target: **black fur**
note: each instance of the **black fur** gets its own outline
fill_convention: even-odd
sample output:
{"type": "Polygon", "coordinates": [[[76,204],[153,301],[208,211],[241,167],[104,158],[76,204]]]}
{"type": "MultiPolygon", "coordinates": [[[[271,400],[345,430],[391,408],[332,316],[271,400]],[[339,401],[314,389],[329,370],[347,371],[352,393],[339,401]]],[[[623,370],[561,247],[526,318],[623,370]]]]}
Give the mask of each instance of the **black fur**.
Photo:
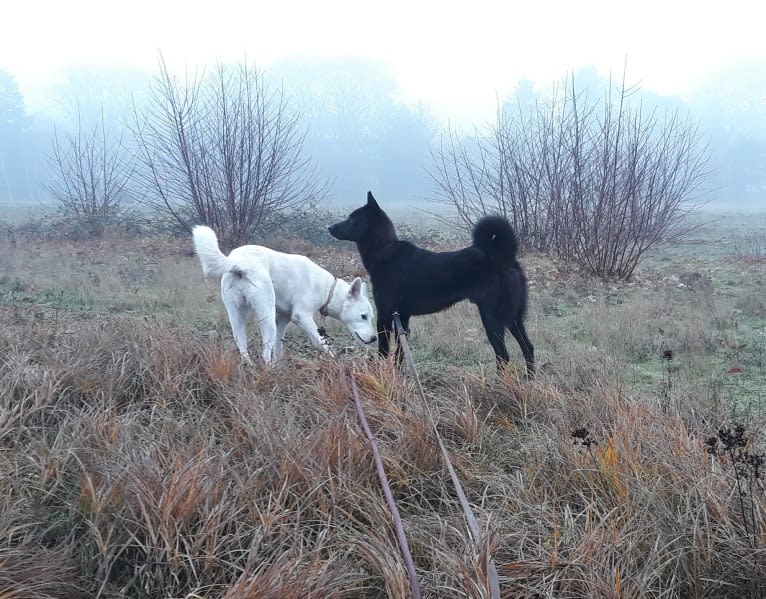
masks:
{"type": "Polygon", "coordinates": [[[495,351],[498,369],[507,364],[509,356],[504,340],[506,327],[518,342],[525,359],[528,375],[534,374],[534,349],[526,333],[523,322],[527,303],[527,282],[522,268],[516,259],[517,239],[508,221],[500,216],[485,216],[474,226],[472,246],[453,252],[432,252],[398,239],[392,222],[368,191],[366,205],[353,211],[347,219],[328,228],[334,238],[356,242],[363,262],[370,276],[378,315],[377,328],[380,355],[388,356],[390,332],[393,328],[393,313],[398,312],[405,330],[412,315],[427,314],[443,310],[457,302],[466,299],[477,305],[489,341],[495,351]]]}

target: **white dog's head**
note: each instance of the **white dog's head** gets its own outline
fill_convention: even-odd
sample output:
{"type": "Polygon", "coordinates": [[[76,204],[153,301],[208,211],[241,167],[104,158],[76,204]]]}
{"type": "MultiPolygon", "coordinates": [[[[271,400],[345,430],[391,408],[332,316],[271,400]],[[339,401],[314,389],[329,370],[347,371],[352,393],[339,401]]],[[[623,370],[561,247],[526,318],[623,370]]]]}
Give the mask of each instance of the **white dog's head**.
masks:
{"type": "Polygon", "coordinates": [[[372,306],[368,299],[366,283],[357,277],[352,282],[341,307],[339,318],[347,327],[352,336],[357,341],[366,344],[371,343],[377,339],[377,334],[373,325],[374,311],[372,306]]]}

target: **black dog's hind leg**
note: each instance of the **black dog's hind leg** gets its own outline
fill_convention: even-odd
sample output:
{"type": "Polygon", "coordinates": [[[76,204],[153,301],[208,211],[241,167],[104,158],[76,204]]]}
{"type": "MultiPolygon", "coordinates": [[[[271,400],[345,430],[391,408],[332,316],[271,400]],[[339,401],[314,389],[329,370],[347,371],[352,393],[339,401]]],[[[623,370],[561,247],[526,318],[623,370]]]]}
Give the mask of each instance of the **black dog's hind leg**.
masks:
{"type": "Polygon", "coordinates": [[[525,359],[527,372],[527,376],[531,378],[535,375],[534,352],[534,348],[527,335],[523,322],[520,320],[514,320],[508,327],[511,333],[517,341],[525,359]]]}
{"type": "Polygon", "coordinates": [[[498,372],[509,362],[509,355],[504,341],[505,333],[505,326],[501,319],[494,315],[491,310],[481,307],[479,307],[482,322],[488,339],[495,353],[498,372]]]}

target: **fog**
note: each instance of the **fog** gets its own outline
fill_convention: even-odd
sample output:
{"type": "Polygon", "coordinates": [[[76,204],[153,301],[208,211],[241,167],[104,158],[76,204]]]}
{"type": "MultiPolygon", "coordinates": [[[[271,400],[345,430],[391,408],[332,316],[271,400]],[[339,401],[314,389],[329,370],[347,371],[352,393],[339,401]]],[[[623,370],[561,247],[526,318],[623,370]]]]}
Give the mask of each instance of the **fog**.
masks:
{"type": "Polygon", "coordinates": [[[726,14],[707,13],[694,4],[693,15],[675,7],[657,15],[664,5],[651,2],[641,10],[605,15],[605,5],[588,1],[577,12],[566,2],[554,18],[542,7],[513,10],[480,0],[469,13],[444,9],[433,3],[414,6],[395,2],[384,15],[372,14],[369,8],[342,4],[346,13],[320,12],[313,3],[254,9],[225,1],[214,13],[189,11],[180,17],[168,6],[139,1],[128,13],[101,14],[98,4],[77,0],[71,12],[54,2],[44,24],[29,6],[14,7],[4,19],[5,31],[0,37],[0,204],[48,201],[44,186],[50,175],[45,156],[50,153],[54,132],[90,128],[101,121],[114,139],[126,137],[135,110],[145,104],[148,86],[156,74],[160,51],[178,77],[191,76],[220,62],[256,64],[272,88],[284,90],[306,136],[304,149],[331,184],[327,203],[346,207],[360,202],[369,188],[384,202],[420,203],[434,197],[431,151],[449,129],[466,135],[487,133],[501,105],[531,105],[550,96],[565,79],[574,77],[577,87],[597,99],[623,80],[637,89],[630,100],[646,109],[680,112],[699,124],[701,136],[709,145],[712,175],[705,199],[714,210],[766,210],[766,55],[757,38],[758,26],[735,1],[726,14]],[[103,27],[122,18],[124,27],[103,27]],[[301,15],[290,22],[292,8],[301,15]]]}

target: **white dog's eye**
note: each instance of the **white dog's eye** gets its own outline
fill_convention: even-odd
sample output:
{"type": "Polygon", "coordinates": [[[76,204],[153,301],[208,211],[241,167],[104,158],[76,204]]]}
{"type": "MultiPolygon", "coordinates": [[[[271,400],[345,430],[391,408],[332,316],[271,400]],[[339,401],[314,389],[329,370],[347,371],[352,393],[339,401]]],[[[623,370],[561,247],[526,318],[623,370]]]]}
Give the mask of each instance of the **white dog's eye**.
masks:
{"type": "Polygon", "coordinates": [[[368,315],[366,314],[362,314],[361,316],[362,320],[368,320],[368,315]]]}

